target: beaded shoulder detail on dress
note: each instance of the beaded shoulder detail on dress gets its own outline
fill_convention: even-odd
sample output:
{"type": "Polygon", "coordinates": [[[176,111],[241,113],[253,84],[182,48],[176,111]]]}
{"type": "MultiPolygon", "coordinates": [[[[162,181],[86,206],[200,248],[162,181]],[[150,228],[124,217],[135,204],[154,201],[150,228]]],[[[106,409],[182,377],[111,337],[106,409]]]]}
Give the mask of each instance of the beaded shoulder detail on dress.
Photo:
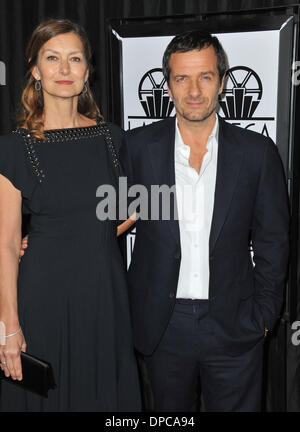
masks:
{"type": "Polygon", "coordinates": [[[35,149],[34,144],[35,142],[40,141],[33,137],[24,129],[17,129],[13,131],[13,133],[18,134],[22,136],[25,147],[27,157],[29,160],[32,167],[32,169],[40,184],[41,183],[42,183],[45,176],[44,170],[40,168],[40,162],[35,149]]]}
{"type": "Polygon", "coordinates": [[[12,132],[22,136],[25,146],[27,156],[32,166],[34,173],[41,184],[45,176],[44,170],[40,168],[40,162],[35,147],[36,144],[41,144],[44,142],[61,142],[71,140],[76,140],[86,138],[92,138],[98,136],[104,136],[114,167],[118,169],[119,163],[117,154],[111,135],[110,130],[106,124],[107,123],[99,123],[93,126],[64,129],[48,130],[44,131],[45,140],[34,138],[26,129],[20,128],[15,130],[12,132]]]}
{"type": "Polygon", "coordinates": [[[101,135],[105,135],[108,129],[106,125],[101,123],[96,125],[92,126],[64,129],[47,130],[44,132],[47,142],[55,142],[71,140],[76,140],[84,138],[88,138],[95,137],[101,135]]]}
{"type": "Polygon", "coordinates": [[[34,138],[27,130],[23,128],[19,128],[13,131],[13,133],[17,133],[32,140],[36,142],[55,142],[86,138],[103,135],[109,130],[106,124],[99,123],[99,124],[92,126],[72,128],[44,130],[45,140],[34,138]]]}

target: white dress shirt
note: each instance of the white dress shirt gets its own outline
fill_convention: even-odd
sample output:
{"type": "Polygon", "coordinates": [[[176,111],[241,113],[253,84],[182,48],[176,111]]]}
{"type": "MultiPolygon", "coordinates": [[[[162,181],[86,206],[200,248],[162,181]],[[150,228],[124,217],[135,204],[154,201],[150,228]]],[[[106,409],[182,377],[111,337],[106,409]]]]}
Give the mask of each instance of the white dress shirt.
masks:
{"type": "Polygon", "coordinates": [[[200,173],[189,165],[190,147],[184,144],[176,121],[175,148],[175,178],[181,247],[181,261],[176,298],[201,299],[209,299],[209,240],[214,204],[214,199],[217,167],[218,145],[218,118],[216,114],[216,122],[212,132],[207,142],[207,152],[203,158],[200,173]]]}

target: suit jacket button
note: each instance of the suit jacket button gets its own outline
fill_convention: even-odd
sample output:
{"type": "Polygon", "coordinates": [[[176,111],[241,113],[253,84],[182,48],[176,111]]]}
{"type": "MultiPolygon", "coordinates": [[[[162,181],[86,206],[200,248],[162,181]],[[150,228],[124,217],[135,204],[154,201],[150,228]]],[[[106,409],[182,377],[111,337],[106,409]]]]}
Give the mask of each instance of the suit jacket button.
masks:
{"type": "Polygon", "coordinates": [[[179,251],[177,251],[176,253],[175,251],[174,258],[176,259],[180,259],[181,255],[179,251]]]}
{"type": "Polygon", "coordinates": [[[169,298],[174,298],[175,294],[174,292],[170,292],[169,294],[169,298]]]}

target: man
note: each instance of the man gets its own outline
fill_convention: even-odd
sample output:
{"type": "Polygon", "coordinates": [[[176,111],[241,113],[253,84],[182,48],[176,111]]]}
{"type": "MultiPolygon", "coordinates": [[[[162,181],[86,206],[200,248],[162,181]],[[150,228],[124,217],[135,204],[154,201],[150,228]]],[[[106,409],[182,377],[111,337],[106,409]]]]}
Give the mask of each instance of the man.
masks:
{"type": "Polygon", "coordinates": [[[289,219],[288,200],[284,175],[277,149],[271,140],[259,134],[229,124],[216,115],[217,99],[223,88],[226,69],[226,56],[218,40],[206,32],[194,31],[176,36],[167,47],[163,61],[163,70],[176,111],[176,118],[171,118],[128,132],[119,154],[131,184],[144,185],[150,193],[151,185],[176,185],[175,201],[179,215],[187,207],[193,208],[192,217],[177,217],[171,202],[171,220],[163,220],[161,213],[159,220],[137,220],[135,245],[129,270],[129,290],[135,346],[143,361],[150,386],[156,411],[192,411],[196,408],[200,383],[205,411],[260,411],[263,346],[265,334],[273,328],[281,310],[288,258],[288,231],[289,219]],[[254,266],[249,251],[249,241],[253,246],[254,266]]]}

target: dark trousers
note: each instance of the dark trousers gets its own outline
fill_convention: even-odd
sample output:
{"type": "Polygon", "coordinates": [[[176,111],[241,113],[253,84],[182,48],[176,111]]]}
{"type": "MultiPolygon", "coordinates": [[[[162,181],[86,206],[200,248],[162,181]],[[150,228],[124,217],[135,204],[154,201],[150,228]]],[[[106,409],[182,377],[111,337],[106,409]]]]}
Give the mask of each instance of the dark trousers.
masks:
{"type": "Polygon", "coordinates": [[[218,412],[261,411],[261,403],[262,371],[263,359],[263,338],[249,351],[234,357],[224,354],[216,341],[212,330],[213,322],[208,312],[209,300],[190,300],[178,299],[176,303],[171,319],[164,335],[158,347],[151,356],[143,357],[142,363],[144,368],[143,379],[144,383],[148,382],[151,392],[151,398],[148,393],[145,409],[149,411],[197,411],[199,407],[199,399],[200,387],[204,407],[200,410],[218,412]]]}

